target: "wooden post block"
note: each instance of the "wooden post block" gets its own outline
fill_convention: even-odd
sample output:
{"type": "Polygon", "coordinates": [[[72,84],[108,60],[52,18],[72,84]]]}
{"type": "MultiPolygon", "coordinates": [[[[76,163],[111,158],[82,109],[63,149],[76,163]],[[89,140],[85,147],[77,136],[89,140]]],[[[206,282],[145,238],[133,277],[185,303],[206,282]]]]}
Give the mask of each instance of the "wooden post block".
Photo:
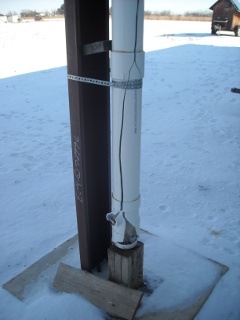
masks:
{"type": "Polygon", "coordinates": [[[59,267],[54,281],[53,286],[61,291],[69,293],[79,293],[96,306],[109,313],[110,315],[130,320],[134,319],[134,317],[142,299],[143,293],[117,284],[110,281],[105,280],[87,272],[70,266],[65,264],[61,263],[59,267]]]}
{"type": "Polygon", "coordinates": [[[142,242],[138,242],[137,246],[129,250],[120,249],[113,245],[108,249],[108,257],[109,279],[112,281],[118,283],[123,284],[131,288],[137,289],[143,285],[143,258],[144,246],[142,242]]]}

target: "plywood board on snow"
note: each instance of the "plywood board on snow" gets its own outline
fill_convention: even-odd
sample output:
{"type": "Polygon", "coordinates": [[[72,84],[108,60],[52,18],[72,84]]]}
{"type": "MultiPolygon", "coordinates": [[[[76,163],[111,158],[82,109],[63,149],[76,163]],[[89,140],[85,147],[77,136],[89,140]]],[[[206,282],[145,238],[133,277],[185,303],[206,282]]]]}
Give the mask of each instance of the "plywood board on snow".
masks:
{"type": "Polygon", "coordinates": [[[122,286],[110,281],[105,280],[85,271],[70,266],[65,264],[61,263],[57,272],[53,285],[56,288],[61,291],[69,293],[79,293],[93,304],[111,315],[120,317],[129,320],[133,319],[140,304],[143,294],[143,293],[133,289],[122,286]]]}

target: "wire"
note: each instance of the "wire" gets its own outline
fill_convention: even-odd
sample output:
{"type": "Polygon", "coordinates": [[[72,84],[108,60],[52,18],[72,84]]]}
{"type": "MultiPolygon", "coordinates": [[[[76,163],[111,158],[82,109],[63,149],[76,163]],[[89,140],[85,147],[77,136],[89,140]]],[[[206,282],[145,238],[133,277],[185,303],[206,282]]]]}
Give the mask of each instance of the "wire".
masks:
{"type": "MultiPolygon", "coordinates": [[[[121,210],[122,212],[123,208],[124,190],[123,185],[123,181],[122,162],[122,146],[123,132],[124,122],[125,108],[125,104],[127,89],[125,89],[124,94],[122,106],[122,117],[120,133],[119,142],[119,165],[120,177],[121,193],[120,210],[117,214],[117,216],[121,210]]],[[[137,64],[136,58],[136,54],[137,40],[138,35],[137,30],[138,32],[138,27],[139,1],[141,0],[137,0],[136,16],[135,25],[135,33],[134,52],[134,59],[132,65],[129,70],[128,77],[128,82],[130,81],[130,77],[132,69],[134,65],[135,64],[139,72],[139,73],[141,77],[141,73],[139,68],[137,64]]]]}

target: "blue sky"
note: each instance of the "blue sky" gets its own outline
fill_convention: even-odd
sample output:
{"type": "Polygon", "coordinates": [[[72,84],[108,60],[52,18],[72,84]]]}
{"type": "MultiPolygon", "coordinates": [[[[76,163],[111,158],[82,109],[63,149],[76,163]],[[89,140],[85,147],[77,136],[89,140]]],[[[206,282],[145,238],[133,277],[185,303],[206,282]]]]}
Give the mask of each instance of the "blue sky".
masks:
{"type": "MultiPolygon", "coordinates": [[[[217,1],[211,0],[170,0],[166,1],[162,0],[145,0],[145,10],[156,11],[166,10],[170,10],[176,13],[183,13],[187,11],[206,10],[217,1]]],[[[62,5],[64,1],[62,0],[0,0],[0,13],[5,14],[11,11],[15,11],[19,14],[23,9],[27,9],[40,11],[56,9],[62,5]]]]}
{"type": "Polygon", "coordinates": [[[34,10],[41,11],[47,10],[51,11],[52,9],[56,9],[60,7],[63,4],[64,0],[0,0],[0,13],[5,14],[6,14],[10,11],[15,11],[19,13],[24,9],[34,10]]]}
{"type": "Polygon", "coordinates": [[[187,11],[199,11],[199,10],[203,11],[208,10],[211,5],[213,4],[218,0],[170,0],[166,1],[162,0],[145,0],[145,10],[155,11],[170,10],[173,12],[178,13],[183,13],[187,11]]]}

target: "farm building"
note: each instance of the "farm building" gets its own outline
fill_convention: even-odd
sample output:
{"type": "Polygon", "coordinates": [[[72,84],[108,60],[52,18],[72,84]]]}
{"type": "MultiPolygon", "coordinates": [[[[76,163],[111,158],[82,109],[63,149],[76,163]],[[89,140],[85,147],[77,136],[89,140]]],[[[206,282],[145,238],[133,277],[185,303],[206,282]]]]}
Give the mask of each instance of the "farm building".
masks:
{"type": "Polygon", "coordinates": [[[234,31],[234,32],[236,36],[240,36],[240,1],[238,0],[219,0],[209,8],[213,10],[212,23],[212,34],[216,34],[217,31],[225,30],[228,31],[234,31]]]}
{"type": "Polygon", "coordinates": [[[8,22],[12,23],[16,23],[19,22],[20,16],[18,15],[12,15],[7,17],[8,22]]]}
{"type": "Polygon", "coordinates": [[[4,15],[0,16],[0,22],[8,23],[6,22],[8,22],[7,17],[8,16],[2,16],[4,15]]]}

